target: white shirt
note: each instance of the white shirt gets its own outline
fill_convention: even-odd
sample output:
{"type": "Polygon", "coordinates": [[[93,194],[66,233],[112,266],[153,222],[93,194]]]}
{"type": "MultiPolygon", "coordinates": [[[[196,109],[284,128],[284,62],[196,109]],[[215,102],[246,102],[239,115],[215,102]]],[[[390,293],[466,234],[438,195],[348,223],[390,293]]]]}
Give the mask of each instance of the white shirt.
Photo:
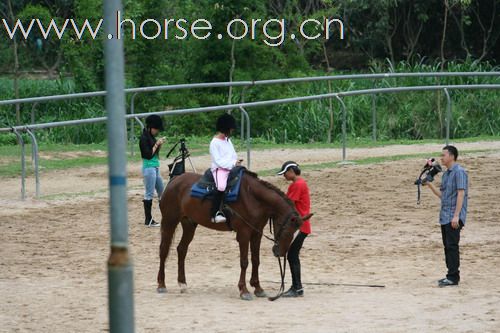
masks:
{"type": "Polygon", "coordinates": [[[212,164],[211,165],[211,170],[213,171],[218,168],[228,169],[229,170],[233,168],[236,164],[237,160],[237,155],[234,148],[233,144],[229,138],[221,139],[214,137],[210,144],[210,152],[212,164]]]}

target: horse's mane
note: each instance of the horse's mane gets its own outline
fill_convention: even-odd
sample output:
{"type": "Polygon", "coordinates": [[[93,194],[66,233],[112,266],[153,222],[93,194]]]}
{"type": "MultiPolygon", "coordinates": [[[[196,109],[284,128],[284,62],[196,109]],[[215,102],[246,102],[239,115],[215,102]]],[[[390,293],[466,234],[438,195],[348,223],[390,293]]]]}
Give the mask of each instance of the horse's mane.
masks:
{"type": "Polygon", "coordinates": [[[257,174],[251,171],[245,169],[245,173],[253,178],[254,178],[267,188],[275,192],[286,202],[292,207],[295,209],[295,206],[292,200],[288,198],[288,197],[284,192],[274,185],[266,181],[259,178],[257,174]]]}

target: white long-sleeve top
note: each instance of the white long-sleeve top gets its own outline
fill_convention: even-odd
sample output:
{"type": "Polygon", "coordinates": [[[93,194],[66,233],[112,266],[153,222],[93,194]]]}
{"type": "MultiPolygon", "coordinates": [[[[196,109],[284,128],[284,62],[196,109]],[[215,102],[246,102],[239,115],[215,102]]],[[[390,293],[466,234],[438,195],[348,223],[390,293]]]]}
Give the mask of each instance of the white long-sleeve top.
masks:
{"type": "Polygon", "coordinates": [[[221,139],[214,137],[210,143],[211,167],[212,171],[218,168],[222,168],[230,170],[236,165],[237,161],[237,155],[233,145],[229,138],[221,139]]]}

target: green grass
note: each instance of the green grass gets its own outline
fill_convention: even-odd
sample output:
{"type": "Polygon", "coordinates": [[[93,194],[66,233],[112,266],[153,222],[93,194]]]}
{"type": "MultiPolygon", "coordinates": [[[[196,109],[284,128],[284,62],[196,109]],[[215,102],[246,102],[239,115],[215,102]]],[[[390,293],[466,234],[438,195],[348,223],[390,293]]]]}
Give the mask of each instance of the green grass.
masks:
{"type": "MultiPolygon", "coordinates": [[[[43,143],[39,145],[39,151],[44,152],[87,152],[100,150],[103,151],[107,151],[107,147],[105,143],[93,144],[72,145],[52,144],[43,143]]],[[[12,157],[16,157],[20,156],[20,146],[16,145],[0,145],[0,156],[3,157],[7,156],[12,157]]],[[[25,147],[27,153],[31,153],[31,144],[26,144],[25,147]]]]}
{"type": "MultiPolygon", "coordinates": [[[[445,129],[446,98],[442,92],[410,92],[403,94],[378,94],[376,98],[377,130],[379,139],[401,138],[412,139],[441,137],[445,129]]],[[[303,143],[327,141],[329,100],[319,100],[300,103],[292,103],[251,109],[252,134],[279,143],[294,141],[303,143]]],[[[457,91],[452,92],[451,135],[455,137],[472,137],[486,134],[500,136],[500,110],[498,106],[498,90],[457,91]]],[[[143,95],[135,101],[136,112],[164,110],[165,104],[174,109],[223,104],[227,99],[227,89],[212,89],[198,92],[190,90],[178,91],[167,94],[156,93],[143,95]]],[[[36,109],[36,123],[105,116],[104,98],[93,98],[41,103],[36,109]]],[[[106,124],[88,124],[76,127],[60,127],[37,132],[40,141],[63,143],[88,143],[106,140],[106,124]]],[[[324,81],[276,86],[256,86],[246,91],[246,101],[254,101],[321,94],[329,92],[328,86],[324,81]]],[[[370,137],[372,129],[372,100],[370,95],[343,98],[347,108],[347,131],[351,137],[370,137]]],[[[166,117],[166,134],[170,137],[184,135],[194,136],[210,135],[217,114],[203,114],[166,117]]],[[[75,92],[79,89],[72,78],[55,80],[25,79],[20,80],[20,95],[24,97],[54,95],[75,92]]],[[[471,84],[500,83],[500,77],[452,77],[439,79],[411,77],[405,78],[376,80],[375,85],[381,88],[388,87],[445,84],[471,84]]],[[[415,63],[401,62],[394,64],[384,62],[373,64],[372,68],[356,73],[415,72],[434,72],[439,70],[440,63],[424,59],[415,63]]],[[[466,61],[447,61],[446,70],[452,72],[494,71],[499,69],[488,62],[466,61]]],[[[373,79],[336,81],[333,85],[334,92],[373,88],[373,79]]],[[[0,127],[9,126],[17,122],[13,106],[2,106],[0,110],[0,127]]],[[[341,129],[341,117],[339,104],[333,101],[333,138],[339,140],[341,129]]],[[[12,98],[12,77],[0,78],[0,100],[12,98]]],[[[31,105],[27,104],[22,107],[20,124],[31,124],[31,105]]],[[[15,135],[0,135],[0,145],[15,142],[15,135]]],[[[295,73],[301,76],[325,75],[320,70],[312,70],[295,73]]],[[[153,84],[168,84],[159,80],[153,84]]],[[[234,112],[239,121],[240,113],[234,112]]],[[[136,135],[141,130],[136,126],[136,135]]],[[[331,74],[345,74],[339,71],[331,74]]],[[[238,102],[238,92],[234,101],[238,102]]],[[[179,83],[174,80],[170,84],[179,83]]],[[[134,85],[133,79],[129,84],[134,85]]],[[[196,149],[194,142],[192,148],[196,149]]]]}
{"type": "MultiPolygon", "coordinates": [[[[80,145],[71,145],[49,144],[42,143],[39,148],[42,155],[40,159],[40,167],[41,171],[56,170],[103,165],[107,164],[107,156],[92,156],[93,151],[107,152],[107,143],[80,145]],[[84,156],[73,157],[65,155],[65,153],[84,153],[84,156]],[[50,155],[50,158],[44,158],[44,156],[50,155]]],[[[0,177],[15,177],[21,175],[20,146],[0,146],[0,177]]],[[[319,143],[300,144],[298,143],[276,144],[260,138],[254,138],[251,144],[252,150],[279,149],[314,149],[341,148],[341,143],[337,142],[331,144],[319,143]]],[[[442,144],[444,140],[393,140],[373,142],[370,138],[349,138],[347,144],[348,149],[378,147],[392,145],[411,145],[435,143],[442,144]]],[[[212,138],[208,137],[187,137],[186,142],[192,156],[208,154],[208,144],[212,138]]],[[[481,136],[473,138],[453,140],[453,142],[499,141],[500,137],[481,136]]],[[[31,160],[31,145],[26,145],[26,171],[29,176],[34,172],[31,160]]],[[[168,144],[161,150],[161,157],[163,161],[169,149],[178,139],[169,137],[168,144]]],[[[380,158],[380,162],[412,157],[421,157],[417,155],[402,155],[398,156],[380,158]]],[[[136,147],[134,156],[128,155],[128,162],[139,162],[141,158],[138,147],[136,147]]],[[[243,153],[246,149],[246,144],[235,137],[234,141],[237,150],[243,153]]],[[[313,167],[335,167],[337,162],[316,165],[313,167]]],[[[378,158],[368,158],[365,163],[378,163],[378,158]]],[[[357,164],[363,164],[365,160],[357,160],[357,164]]],[[[272,173],[272,171],[264,171],[263,175],[272,173]]],[[[175,151],[178,152],[178,146],[175,151]]]]}
{"type": "MultiPolygon", "coordinates": [[[[40,160],[40,171],[53,170],[61,170],[73,168],[90,167],[98,165],[103,165],[107,163],[107,157],[76,157],[78,158],[62,159],[40,160]]],[[[0,177],[13,177],[21,175],[21,164],[18,160],[17,162],[12,162],[4,165],[0,165],[0,177]]],[[[31,158],[26,158],[26,172],[29,176],[34,173],[34,168],[31,162],[31,158]]]]}

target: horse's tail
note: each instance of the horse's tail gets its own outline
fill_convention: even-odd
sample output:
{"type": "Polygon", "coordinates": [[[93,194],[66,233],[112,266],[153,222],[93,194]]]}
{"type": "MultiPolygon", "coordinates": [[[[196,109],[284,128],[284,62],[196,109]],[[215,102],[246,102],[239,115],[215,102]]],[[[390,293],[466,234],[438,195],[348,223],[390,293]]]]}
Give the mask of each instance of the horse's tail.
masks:
{"type": "MultiPolygon", "coordinates": [[[[166,240],[169,245],[164,251],[166,250],[165,257],[168,257],[171,248],[174,242],[173,242],[176,233],[177,227],[180,221],[181,214],[179,214],[181,209],[180,204],[177,199],[172,197],[168,199],[168,193],[167,195],[163,195],[160,204],[160,209],[162,217],[161,222],[161,239],[162,245],[166,240]]],[[[160,257],[162,249],[160,245],[160,257]]]]}

